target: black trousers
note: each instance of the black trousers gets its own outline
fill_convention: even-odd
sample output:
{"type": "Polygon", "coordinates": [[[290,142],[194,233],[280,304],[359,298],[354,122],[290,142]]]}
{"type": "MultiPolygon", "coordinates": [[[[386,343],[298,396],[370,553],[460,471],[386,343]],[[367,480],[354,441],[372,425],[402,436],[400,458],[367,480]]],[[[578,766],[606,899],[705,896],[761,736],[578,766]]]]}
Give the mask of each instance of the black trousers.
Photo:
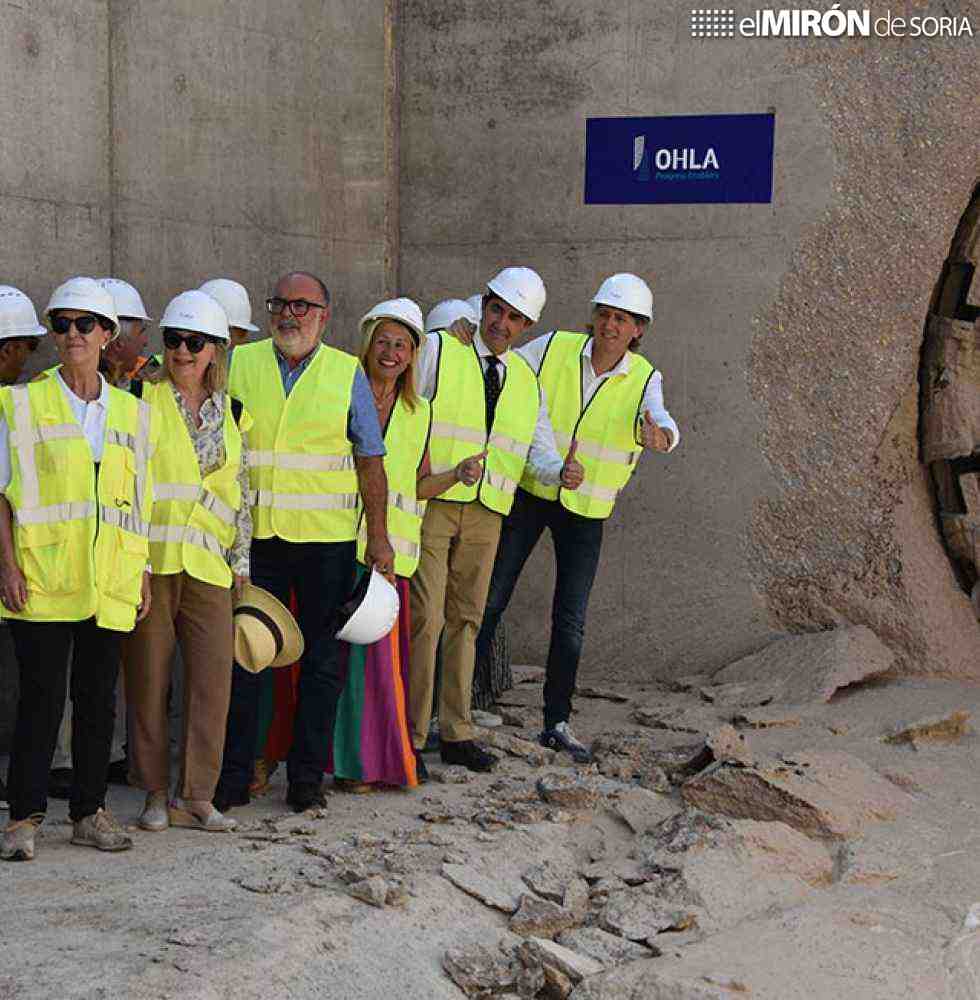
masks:
{"type": "Polygon", "coordinates": [[[12,821],[46,812],[49,773],[65,703],[66,673],[71,655],[70,690],[73,717],[72,744],[74,779],[70,801],[70,816],[75,822],[104,807],[115,714],[115,692],[119,669],[122,633],[98,627],[94,618],[79,622],[42,622],[9,620],[18,665],[20,686],[18,708],[8,775],[8,799],[12,821]]]}
{"type": "MultiPolygon", "coordinates": [[[[274,595],[288,608],[292,592],[297,602],[297,620],[304,637],[305,651],[302,657],[292,744],[287,763],[287,777],[290,784],[319,784],[328,765],[337,705],[346,681],[346,657],[342,656],[341,643],[334,638],[336,610],[350,597],[355,577],[355,542],[325,543],[318,542],[296,543],[274,538],[254,540],[251,547],[251,581],[274,595]]],[[[236,663],[233,669],[232,688],[219,789],[232,796],[244,793],[251,782],[255,758],[262,675],[249,673],[236,663]]]]}

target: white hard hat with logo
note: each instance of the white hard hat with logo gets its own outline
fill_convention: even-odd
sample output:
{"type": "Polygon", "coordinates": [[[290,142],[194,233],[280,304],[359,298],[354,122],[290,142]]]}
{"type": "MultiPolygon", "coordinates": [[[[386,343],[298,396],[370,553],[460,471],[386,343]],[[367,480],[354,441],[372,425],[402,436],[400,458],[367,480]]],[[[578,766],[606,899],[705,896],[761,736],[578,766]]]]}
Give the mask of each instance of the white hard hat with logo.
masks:
{"type": "Polygon", "coordinates": [[[98,279],[99,285],[109,292],[113,299],[118,317],[123,318],[136,318],[147,322],[151,321],[151,317],[147,315],[144,304],[137,289],[127,282],[121,279],[110,277],[98,279]]]}
{"type": "Polygon", "coordinates": [[[538,322],[546,301],[546,288],[540,276],[532,269],[525,267],[509,267],[504,269],[488,282],[488,289],[533,322],[538,322]]]}
{"type": "Polygon", "coordinates": [[[448,329],[459,319],[463,319],[474,325],[479,325],[478,318],[469,302],[459,299],[447,299],[438,303],[428,314],[425,321],[425,333],[448,329]]]}
{"type": "Polygon", "coordinates": [[[159,324],[161,328],[171,328],[200,333],[226,341],[230,339],[228,319],[224,310],[213,297],[198,289],[181,292],[167,306],[159,324]]]}
{"type": "Polygon", "coordinates": [[[7,339],[25,337],[39,337],[47,334],[47,329],[39,323],[33,303],[27,295],[13,286],[0,285],[0,339],[7,339]]]}
{"type": "Polygon", "coordinates": [[[360,330],[363,338],[367,324],[377,320],[386,319],[396,320],[409,328],[417,346],[424,333],[424,324],[421,309],[414,301],[406,297],[383,301],[372,308],[360,321],[360,330]]]}
{"type": "Polygon", "coordinates": [[[336,634],[336,639],[360,645],[369,645],[389,634],[399,614],[399,598],[397,590],[384,576],[373,569],[369,573],[365,573],[358,582],[349,600],[339,609],[338,620],[340,627],[336,634]]]}
{"type": "Polygon", "coordinates": [[[653,316],[653,299],[651,289],[644,280],[631,273],[618,273],[604,280],[592,301],[594,305],[606,305],[652,320],[653,316]]]}
{"type": "Polygon", "coordinates": [[[54,311],[66,309],[89,312],[111,321],[114,330],[118,332],[119,324],[118,317],[112,295],[92,277],[78,276],[69,279],[55,289],[44,312],[45,319],[54,311]]]}
{"type": "Polygon", "coordinates": [[[251,323],[251,304],[247,291],[244,286],[233,280],[225,278],[215,278],[207,281],[200,286],[200,290],[214,298],[222,307],[226,313],[229,327],[240,328],[254,333],[259,331],[259,327],[251,323]]]}

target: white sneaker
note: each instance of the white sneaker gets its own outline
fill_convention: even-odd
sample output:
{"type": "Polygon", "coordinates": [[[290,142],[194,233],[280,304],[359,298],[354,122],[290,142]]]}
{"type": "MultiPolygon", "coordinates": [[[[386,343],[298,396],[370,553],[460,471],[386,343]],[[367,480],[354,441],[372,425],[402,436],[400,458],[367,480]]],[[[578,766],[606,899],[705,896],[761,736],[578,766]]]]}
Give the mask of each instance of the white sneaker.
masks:
{"type": "Polygon", "coordinates": [[[116,852],[130,849],[133,845],[132,839],[125,831],[113,815],[104,808],[99,808],[96,813],[74,822],[71,842],[76,845],[93,847],[101,851],[116,852]]]}
{"type": "Polygon", "coordinates": [[[539,744],[551,749],[568,752],[577,763],[589,763],[593,760],[590,750],[573,735],[567,722],[563,721],[556,724],[553,729],[545,730],[539,735],[539,744]]]}
{"type": "Polygon", "coordinates": [[[476,709],[470,711],[473,724],[486,728],[495,728],[503,725],[503,721],[502,717],[493,713],[476,709]]]}
{"type": "Polygon", "coordinates": [[[146,795],[144,807],[138,819],[138,824],[142,829],[153,832],[159,832],[167,829],[170,825],[168,807],[168,797],[166,792],[151,792],[146,795]]]}

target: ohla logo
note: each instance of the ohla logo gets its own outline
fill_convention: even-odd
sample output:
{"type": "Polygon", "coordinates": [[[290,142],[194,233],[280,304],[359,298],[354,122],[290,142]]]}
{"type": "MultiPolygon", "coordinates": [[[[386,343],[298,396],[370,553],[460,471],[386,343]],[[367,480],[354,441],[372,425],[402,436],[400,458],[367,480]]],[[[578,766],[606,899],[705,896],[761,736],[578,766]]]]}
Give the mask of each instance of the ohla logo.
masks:
{"type": "Polygon", "coordinates": [[[715,150],[710,146],[703,150],[693,147],[663,147],[652,150],[647,145],[647,136],[638,134],[634,137],[633,160],[633,171],[635,179],[641,182],[651,180],[655,168],[658,177],[663,174],[692,174],[704,176],[704,171],[716,171],[720,169],[719,161],[715,150]]]}

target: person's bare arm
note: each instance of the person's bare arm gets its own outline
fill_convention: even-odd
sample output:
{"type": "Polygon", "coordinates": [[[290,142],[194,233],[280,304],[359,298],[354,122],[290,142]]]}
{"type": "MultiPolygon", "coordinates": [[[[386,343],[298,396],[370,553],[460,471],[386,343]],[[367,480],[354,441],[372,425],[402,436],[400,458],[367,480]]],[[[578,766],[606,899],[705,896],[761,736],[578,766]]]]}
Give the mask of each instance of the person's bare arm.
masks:
{"type": "Polygon", "coordinates": [[[427,451],[420,468],[417,481],[416,494],[418,500],[427,500],[439,496],[460,482],[470,486],[482,476],[482,462],[487,458],[487,451],[460,461],[454,468],[440,473],[432,474],[429,456],[427,451]]]}
{"type": "Polygon", "coordinates": [[[387,497],[388,489],[382,456],[354,456],[360,494],[364,508],[367,538],[364,561],[369,568],[374,567],[381,573],[389,577],[393,574],[394,562],[394,553],[388,538],[386,520],[387,497]]]}
{"type": "Polygon", "coordinates": [[[12,527],[13,512],[5,496],[0,495],[0,601],[12,612],[21,612],[29,599],[26,580],[16,561],[14,550],[12,527]]]}

